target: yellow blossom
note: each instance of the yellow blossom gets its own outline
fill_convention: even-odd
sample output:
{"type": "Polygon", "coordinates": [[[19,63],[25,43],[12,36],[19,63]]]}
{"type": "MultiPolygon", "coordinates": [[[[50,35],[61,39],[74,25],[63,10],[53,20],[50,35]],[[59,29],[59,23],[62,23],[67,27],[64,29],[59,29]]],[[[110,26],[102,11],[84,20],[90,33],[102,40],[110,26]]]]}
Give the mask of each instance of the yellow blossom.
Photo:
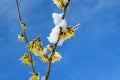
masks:
{"type": "Polygon", "coordinates": [[[32,40],[30,43],[29,41],[29,46],[28,47],[31,52],[34,46],[34,42],[32,40]]]}
{"type": "Polygon", "coordinates": [[[59,54],[61,53],[55,52],[51,54],[52,63],[53,62],[61,61],[59,60],[63,57],[59,54]]]}
{"type": "Polygon", "coordinates": [[[48,55],[44,54],[40,56],[41,60],[44,62],[48,62],[48,55]]]}
{"type": "Polygon", "coordinates": [[[61,9],[65,9],[63,8],[65,7],[64,0],[53,0],[54,2],[57,6],[58,7],[61,9]]]}
{"type": "Polygon", "coordinates": [[[65,36],[67,36],[66,33],[67,32],[61,32],[59,35],[60,39],[63,40],[67,39],[67,37],[65,36]]]}
{"type": "Polygon", "coordinates": [[[42,43],[40,39],[40,37],[38,37],[38,38],[33,40],[35,46],[43,45],[42,44],[42,43]]]}
{"type": "Polygon", "coordinates": [[[25,37],[25,34],[23,33],[18,35],[18,40],[20,41],[24,41],[25,37]]]}
{"type": "Polygon", "coordinates": [[[73,36],[74,36],[75,33],[72,27],[67,27],[65,31],[60,33],[59,37],[60,37],[61,40],[65,40],[71,38],[73,36]]]}
{"type": "Polygon", "coordinates": [[[75,33],[73,29],[71,28],[73,27],[67,27],[65,32],[66,34],[66,39],[68,39],[72,37],[73,35],[74,37],[74,33],[75,33]]]}
{"type": "Polygon", "coordinates": [[[29,80],[39,80],[40,78],[40,76],[38,72],[34,72],[30,78],[29,80]]]}
{"type": "Polygon", "coordinates": [[[23,32],[26,28],[26,24],[24,22],[20,22],[23,32]]]}
{"type": "Polygon", "coordinates": [[[32,48],[31,52],[33,52],[36,56],[40,56],[42,54],[39,54],[43,52],[43,48],[41,47],[35,47],[33,48],[32,48]]]}
{"type": "Polygon", "coordinates": [[[52,51],[54,48],[54,46],[50,45],[47,46],[48,50],[52,51]]]}
{"type": "Polygon", "coordinates": [[[66,30],[66,32],[72,36],[74,36],[74,31],[72,27],[67,27],[66,30]]]}
{"type": "Polygon", "coordinates": [[[42,46],[42,43],[39,36],[38,38],[33,40],[34,41],[29,42],[29,47],[32,47],[30,48],[38,46],[42,46]]]}
{"type": "Polygon", "coordinates": [[[41,52],[42,53],[43,52],[43,48],[41,44],[43,43],[41,42],[40,38],[36,38],[38,39],[34,39],[33,41],[29,42],[29,47],[28,45],[29,50],[37,56],[39,56],[41,52]]]}
{"type": "Polygon", "coordinates": [[[20,58],[20,61],[26,64],[31,65],[31,60],[30,56],[26,53],[20,58]]]}

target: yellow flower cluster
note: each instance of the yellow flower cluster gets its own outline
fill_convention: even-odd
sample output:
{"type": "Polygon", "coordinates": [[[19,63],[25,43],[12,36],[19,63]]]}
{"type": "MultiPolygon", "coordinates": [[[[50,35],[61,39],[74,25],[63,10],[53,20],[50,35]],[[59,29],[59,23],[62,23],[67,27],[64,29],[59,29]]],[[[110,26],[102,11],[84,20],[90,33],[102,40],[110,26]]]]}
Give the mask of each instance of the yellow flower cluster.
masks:
{"type": "Polygon", "coordinates": [[[30,78],[29,80],[39,80],[40,76],[38,72],[34,72],[30,78]]]}
{"type": "Polygon", "coordinates": [[[20,61],[26,64],[31,65],[31,58],[26,52],[20,59],[20,61]]]}
{"type": "Polygon", "coordinates": [[[67,27],[65,31],[60,33],[59,37],[60,37],[61,40],[65,40],[71,38],[73,36],[74,36],[75,33],[72,27],[67,27]]]}
{"type": "Polygon", "coordinates": [[[23,42],[25,38],[25,34],[23,33],[18,35],[18,40],[23,42]]]}
{"type": "Polygon", "coordinates": [[[51,51],[54,49],[54,46],[50,45],[49,46],[48,44],[47,49],[51,51]]]}
{"type": "Polygon", "coordinates": [[[63,8],[65,7],[64,0],[54,0],[54,2],[57,6],[58,7],[61,9],[65,9],[63,8]]]}
{"type": "Polygon", "coordinates": [[[30,42],[29,43],[29,47],[28,45],[29,50],[37,56],[39,56],[43,62],[48,62],[48,56],[45,50],[46,49],[42,47],[42,43],[40,39],[40,37],[30,42]]]}
{"type": "Polygon", "coordinates": [[[26,24],[24,22],[20,22],[20,24],[22,28],[23,32],[26,28],[26,24]]]}
{"type": "Polygon", "coordinates": [[[44,52],[43,51],[43,47],[41,46],[42,42],[41,42],[40,38],[38,38],[30,42],[29,43],[29,47],[28,45],[29,50],[37,56],[40,56],[40,53],[44,52]]]}
{"type": "Polygon", "coordinates": [[[51,54],[51,56],[52,62],[56,62],[61,60],[62,56],[59,54],[61,53],[55,52],[51,54]]]}
{"type": "Polygon", "coordinates": [[[47,54],[44,54],[40,56],[41,60],[44,62],[48,62],[48,58],[49,59],[47,54]]]}

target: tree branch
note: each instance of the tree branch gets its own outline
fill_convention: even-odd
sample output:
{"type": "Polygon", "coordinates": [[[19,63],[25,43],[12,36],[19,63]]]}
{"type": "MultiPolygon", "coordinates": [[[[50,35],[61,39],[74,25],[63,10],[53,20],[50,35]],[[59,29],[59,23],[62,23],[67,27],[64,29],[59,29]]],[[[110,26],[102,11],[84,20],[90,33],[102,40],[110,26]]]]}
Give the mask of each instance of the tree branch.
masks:
{"type": "Polygon", "coordinates": [[[70,2],[70,0],[67,1],[69,2],[65,5],[63,14],[62,18],[63,20],[66,14],[67,9],[70,2]]]}
{"type": "MultiPolygon", "coordinates": [[[[51,68],[51,64],[52,62],[51,55],[50,58],[48,62],[48,66],[45,78],[45,80],[48,80],[50,74],[51,68]]],[[[68,0],[68,2],[65,6],[62,18],[63,20],[65,17],[67,8],[70,2],[70,0],[68,0]]],[[[53,55],[55,51],[59,42],[60,38],[58,36],[58,39],[56,43],[54,45],[54,49],[52,51],[53,55]]],[[[62,32],[62,28],[60,26],[60,32],[62,32]]]]}
{"type": "MultiPolygon", "coordinates": [[[[31,61],[32,71],[34,74],[35,71],[33,62],[32,55],[31,51],[29,51],[29,53],[31,60],[30,58],[31,61]]],[[[29,46],[29,42],[26,34],[24,31],[25,35],[25,40],[27,44],[27,46],[29,46]]]]}
{"type": "Polygon", "coordinates": [[[73,29],[73,30],[77,30],[80,26],[80,24],[78,24],[74,26],[73,29]]]}
{"type": "MultiPolygon", "coordinates": [[[[18,17],[21,25],[22,19],[20,12],[18,1],[19,0],[16,0],[16,4],[18,12],[18,17]]],[[[29,53],[31,60],[32,71],[34,74],[35,71],[33,63],[32,54],[29,50],[29,53]]],[[[28,47],[29,45],[29,43],[25,30],[23,32],[25,36],[25,41],[28,47]]]]}
{"type": "Polygon", "coordinates": [[[18,5],[18,0],[16,0],[16,4],[18,12],[18,17],[21,23],[22,19],[20,14],[19,3],[18,5]]]}
{"type": "MultiPolygon", "coordinates": [[[[46,74],[45,80],[48,80],[48,78],[50,74],[51,68],[52,58],[51,55],[48,61],[48,66],[46,74]]],[[[54,45],[54,50],[53,48],[52,53],[53,55],[59,42],[60,38],[58,36],[58,39],[56,43],[54,45]]],[[[60,32],[62,32],[62,28],[60,26],[60,32]]]]}

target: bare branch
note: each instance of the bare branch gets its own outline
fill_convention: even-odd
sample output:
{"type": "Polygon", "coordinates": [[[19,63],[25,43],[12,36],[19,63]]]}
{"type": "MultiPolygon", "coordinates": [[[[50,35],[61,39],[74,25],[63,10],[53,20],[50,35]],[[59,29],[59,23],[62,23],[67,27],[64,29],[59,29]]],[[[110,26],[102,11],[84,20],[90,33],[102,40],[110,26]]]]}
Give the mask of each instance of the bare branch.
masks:
{"type": "Polygon", "coordinates": [[[63,14],[62,18],[63,20],[66,14],[66,11],[70,2],[70,0],[67,1],[69,2],[65,5],[63,14]]]}
{"type": "Polygon", "coordinates": [[[80,24],[78,24],[72,28],[74,29],[72,30],[77,30],[80,26],[80,24]]]}
{"type": "MultiPolygon", "coordinates": [[[[16,0],[16,2],[18,13],[18,17],[20,21],[20,23],[23,22],[22,19],[20,12],[18,1],[19,0],[16,0]]],[[[34,74],[35,71],[33,63],[32,54],[29,50],[29,53],[31,60],[32,71],[34,74]]],[[[28,47],[29,45],[29,43],[25,30],[23,32],[25,35],[25,41],[28,47]]]]}
{"type": "Polygon", "coordinates": [[[18,0],[16,0],[16,4],[18,12],[18,17],[21,23],[22,19],[20,14],[19,3],[18,5],[18,0]]]}
{"type": "MultiPolygon", "coordinates": [[[[50,55],[50,58],[48,62],[48,66],[45,78],[45,80],[48,80],[50,73],[51,69],[51,66],[52,60],[50,55]]],[[[65,6],[62,18],[63,20],[65,17],[67,8],[70,2],[70,0],[68,0],[68,2],[65,6]]],[[[54,55],[54,53],[59,42],[60,38],[58,36],[58,39],[56,43],[54,44],[54,48],[52,52],[54,55]]],[[[62,32],[62,28],[60,26],[60,32],[62,32]]]]}

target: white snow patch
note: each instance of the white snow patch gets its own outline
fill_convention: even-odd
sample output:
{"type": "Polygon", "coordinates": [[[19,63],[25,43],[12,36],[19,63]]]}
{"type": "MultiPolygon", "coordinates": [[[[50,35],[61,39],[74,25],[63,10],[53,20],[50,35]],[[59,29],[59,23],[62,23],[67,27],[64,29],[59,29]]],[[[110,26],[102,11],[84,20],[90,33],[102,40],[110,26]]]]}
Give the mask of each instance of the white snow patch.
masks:
{"type": "MultiPolygon", "coordinates": [[[[62,31],[65,31],[66,27],[67,24],[65,19],[62,19],[62,13],[53,13],[52,15],[54,22],[55,26],[56,25],[52,30],[49,36],[50,37],[47,37],[50,43],[54,43],[54,45],[57,41],[59,36],[60,30],[60,26],[62,29],[62,31]]],[[[62,42],[61,40],[58,44],[58,45],[62,45],[63,40],[62,42]]]]}
{"type": "Polygon", "coordinates": [[[58,25],[56,26],[52,29],[52,32],[51,32],[49,37],[47,37],[50,43],[54,43],[55,44],[57,42],[60,30],[60,27],[58,25]]]}
{"type": "Polygon", "coordinates": [[[61,13],[52,13],[52,17],[54,21],[55,26],[56,25],[60,24],[61,20],[62,22],[62,17],[63,13],[59,14],[61,13]]]}

